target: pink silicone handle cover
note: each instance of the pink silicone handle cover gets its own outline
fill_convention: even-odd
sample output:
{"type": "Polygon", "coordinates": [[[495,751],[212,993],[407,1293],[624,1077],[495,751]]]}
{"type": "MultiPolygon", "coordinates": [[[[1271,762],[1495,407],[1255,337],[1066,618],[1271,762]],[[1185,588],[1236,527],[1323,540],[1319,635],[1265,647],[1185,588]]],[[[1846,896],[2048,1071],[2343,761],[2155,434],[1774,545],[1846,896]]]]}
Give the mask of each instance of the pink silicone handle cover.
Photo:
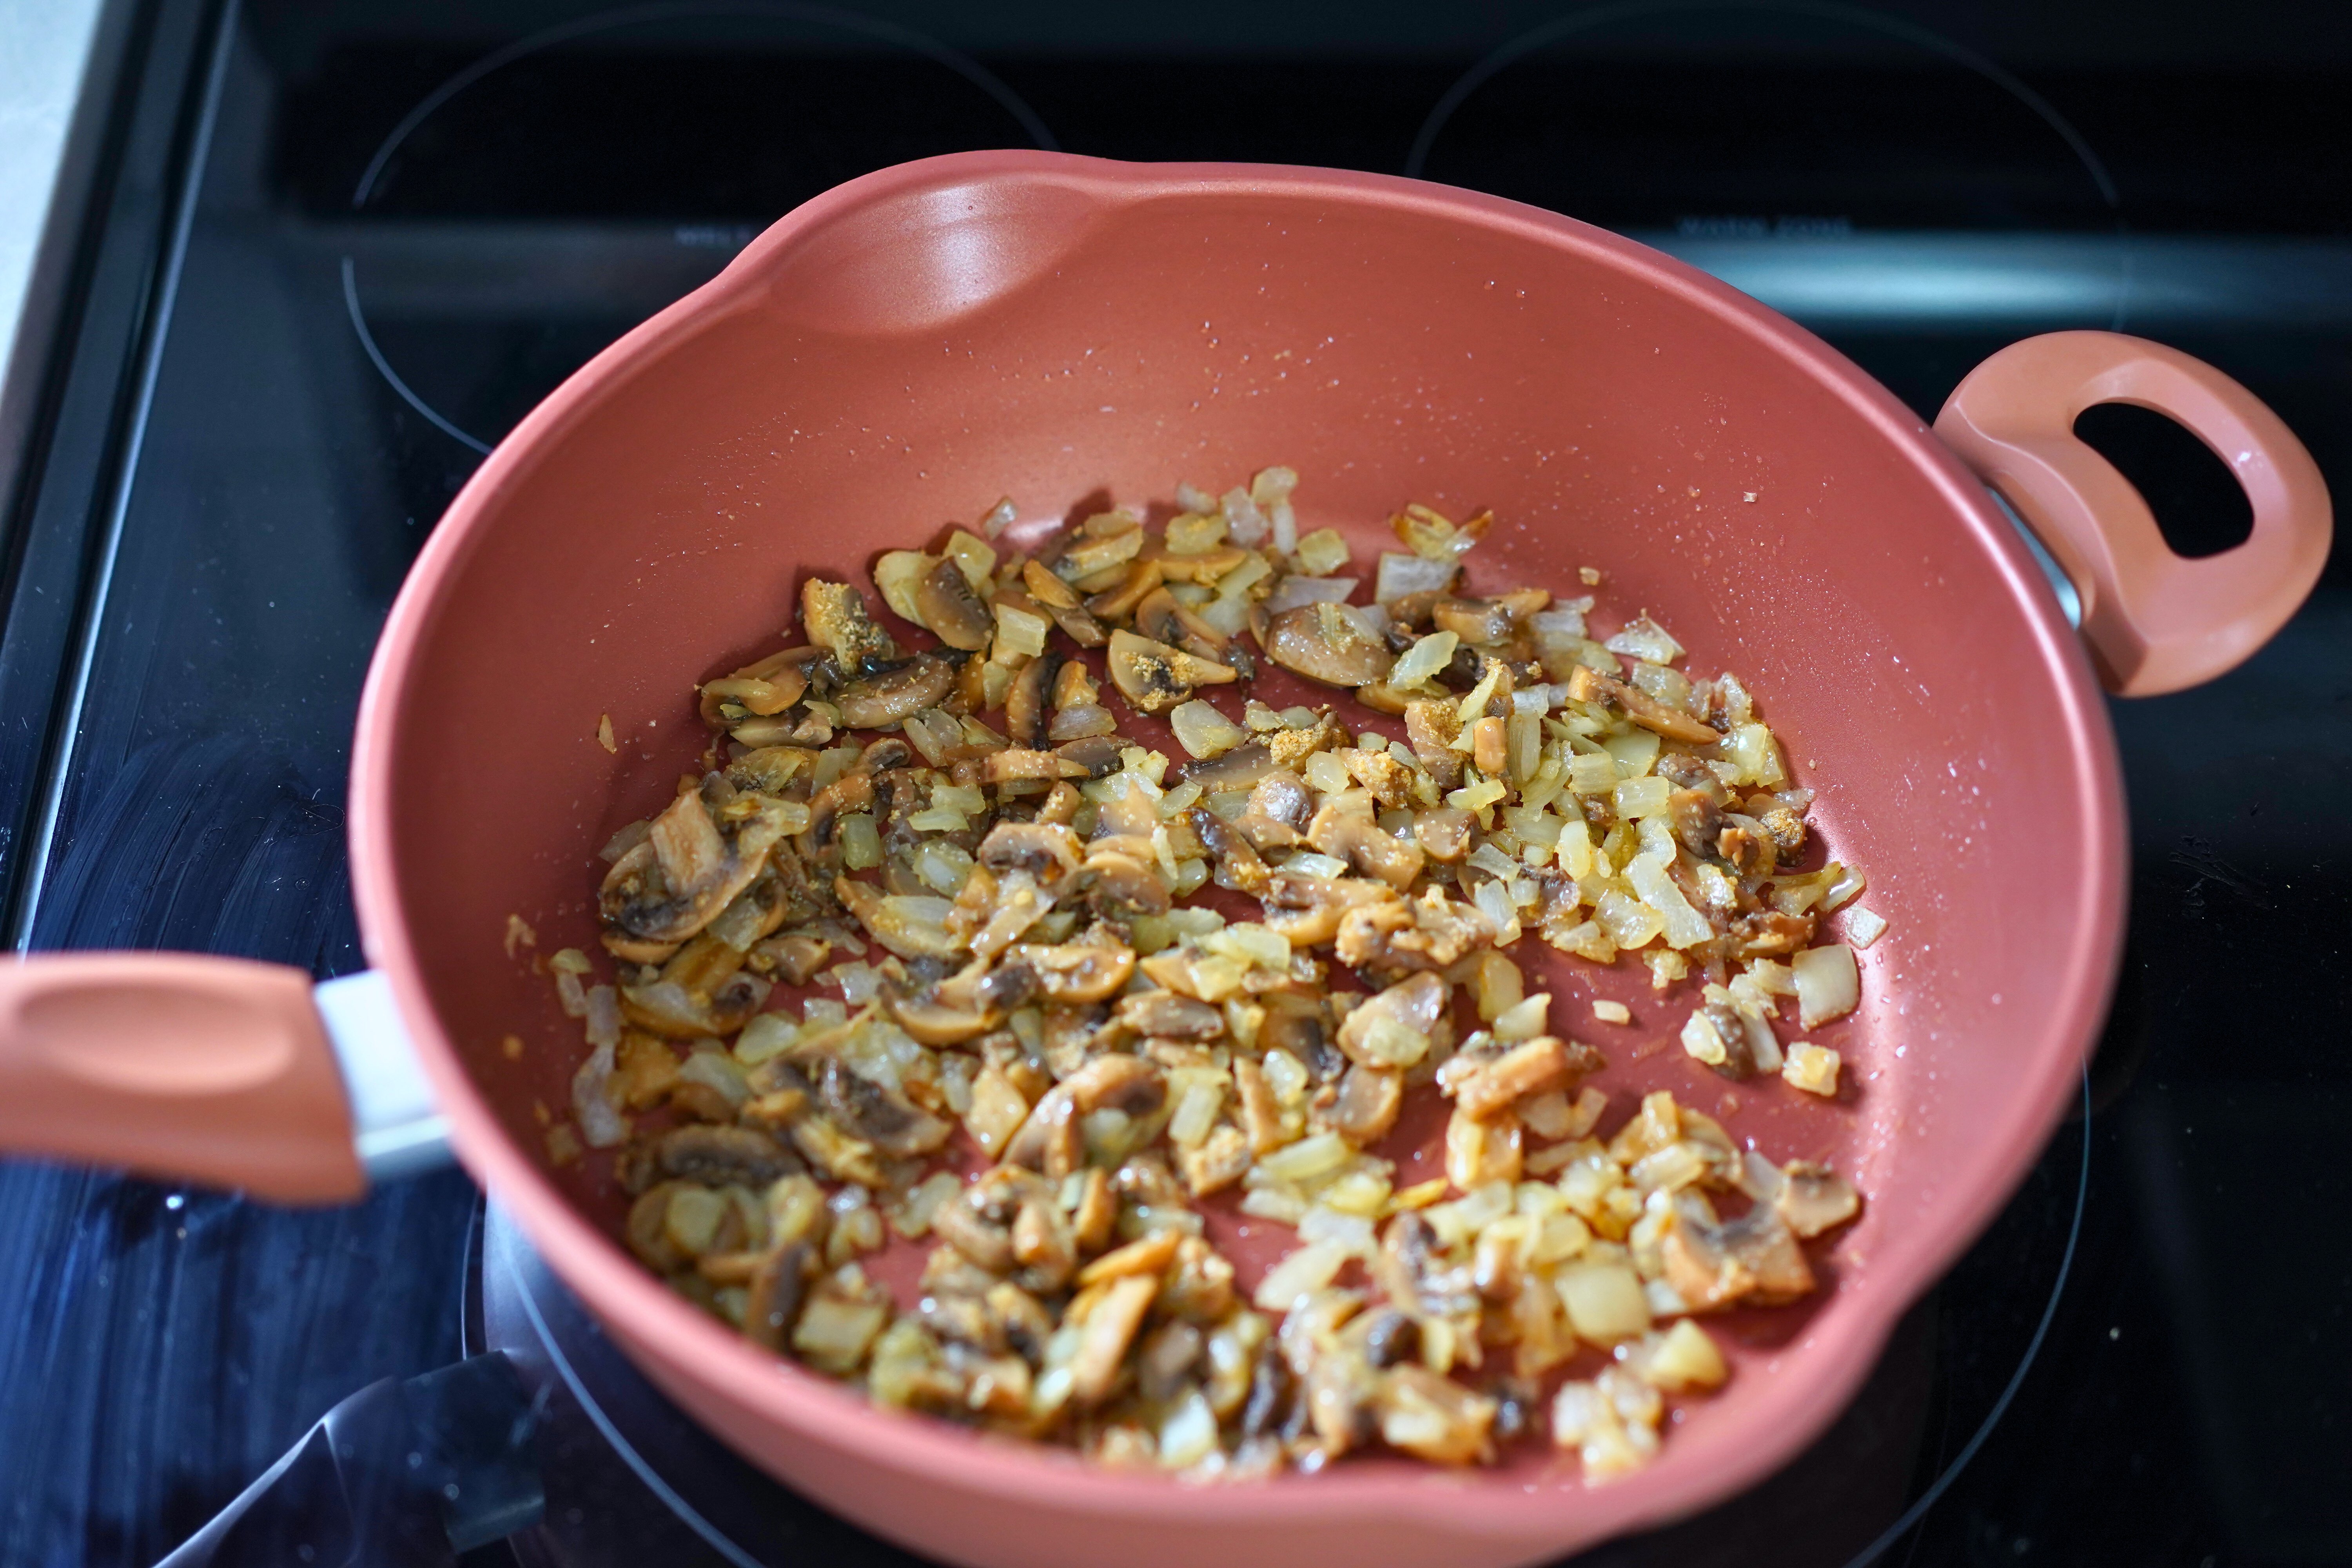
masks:
{"type": "Polygon", "coordinates": [[[1936,434],[2018,510],[2065,571],[2082,600],[2082,634],[2106,688],[2121,695],[2156,695],[2202,683],[2235,667],[2268,641],[2299,607],[2324,567],[2332,533],[2331,504],[2317,466],[2285,426],[2245,388],[2210,365],[2160,344],[2112,332],[2078,331],[2039,335],[2001,350],[1979,365],[1952,394],[1935,424],[1936,434]],[[2168,549],[2145,500],[2114,467],[2074,434],[2074,422],[2088,406],[2107,402],[2132,404],[2167,415],[2195,434],[2230,467],[2252,505],[2252,533],[2242,544],[2210,558],[2186,561],[2168,549]]]}
{"type": "Polygon", "coordinates": [[[124,1167],[145,1175],[238,1188],[283,1204],[351,1201],[366,1191],[341,1077],[312,999],[311,976],[289,966],[164,952],[61,953],[0,963],[0,1150],[124,1167]]]}

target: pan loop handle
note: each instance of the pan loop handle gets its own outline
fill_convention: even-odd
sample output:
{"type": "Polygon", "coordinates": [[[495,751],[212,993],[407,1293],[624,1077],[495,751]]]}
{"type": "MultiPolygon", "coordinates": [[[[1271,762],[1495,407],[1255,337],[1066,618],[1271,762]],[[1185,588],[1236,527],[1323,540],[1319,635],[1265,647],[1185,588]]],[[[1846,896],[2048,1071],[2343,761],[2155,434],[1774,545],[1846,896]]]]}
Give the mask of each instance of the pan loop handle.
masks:
{"type": "Polygon", "coordinates": [[[2266,643],[2301,605],[2324,567],[2332,534],[2331,503],[2316,464],[2282,421],[2243,386],[2208,364],[2160,344],[2110,331],[2072,331],[2037,336],[2005,348],[1980,363],[1951,395],[1933,426],[1937,435],[2023,518],[2063,569],[2082,600],[2081,631],[2105,687],[2120,696],[2158,695],[2200,684],[2237,666],[2266,643]],[[2074,421],[2088,406],[2109,402],[2135,405],[2168,416],[2198,437],[2229,466],[2252,503],[2252,531],[2245,542],[2209,559],[2185,560],[2168,547],[2145,500],[2121,473],[2074,433],[2074,421]]]}

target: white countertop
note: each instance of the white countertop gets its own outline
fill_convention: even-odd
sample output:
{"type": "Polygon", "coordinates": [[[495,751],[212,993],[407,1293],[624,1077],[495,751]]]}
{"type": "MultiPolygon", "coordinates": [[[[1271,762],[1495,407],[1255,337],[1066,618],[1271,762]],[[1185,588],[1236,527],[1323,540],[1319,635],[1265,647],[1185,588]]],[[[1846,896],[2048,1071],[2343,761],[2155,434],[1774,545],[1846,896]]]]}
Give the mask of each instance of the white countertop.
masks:
{"type": "Polygon", "coordinates": [[[17,337],[26,289],[50,209],[69,126],[89,60],[100,0],[0,0],[0,365],[12,380],[16,368],[8,363],[17,337]]]}

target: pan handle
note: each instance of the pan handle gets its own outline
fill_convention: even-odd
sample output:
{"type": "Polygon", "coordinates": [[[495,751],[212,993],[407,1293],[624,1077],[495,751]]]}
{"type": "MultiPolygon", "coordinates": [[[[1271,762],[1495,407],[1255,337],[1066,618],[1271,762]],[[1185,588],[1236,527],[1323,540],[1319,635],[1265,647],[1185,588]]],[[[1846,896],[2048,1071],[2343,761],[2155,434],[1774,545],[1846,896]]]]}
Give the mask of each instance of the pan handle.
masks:
{"type": "Polygon", "coordinates": [[[306,973],[287,966],[228,958],[152,952],[51,953],[0,963],[0,1150],[126,1167],[142,1174],[237,1188],[281,1203],[324,1204],[354,1200],[366,1191],[367,1178],[354,1141],[352,1110],[306,973]]]}
{"type": "Polygon", "coordinates": [[[2331,502],[2316,464],[2282,421],[2245,388],[2210,365],[2160,344],[2113,332],[2074,330],[2030,338],[1994,353],[1962,380],[1937,418],[1934,432],[2021,515],[2063,568],[2082,600],[2081,630],[2105,687],[2120,696],[2157,695],[2200,684],[2234,668],[2267,642],[2301,605],[2324,567],[2332,534],[2331,502]],[[2144,499],[2113,466],[2074,434],[2074,422],[2088,406],[2113,401],[2164,413],[2196,435],[2231,468],[2252,504],[2253,529],[2245,542],[2210,558],[2187,561],[2168,549],[2144,499]]]}

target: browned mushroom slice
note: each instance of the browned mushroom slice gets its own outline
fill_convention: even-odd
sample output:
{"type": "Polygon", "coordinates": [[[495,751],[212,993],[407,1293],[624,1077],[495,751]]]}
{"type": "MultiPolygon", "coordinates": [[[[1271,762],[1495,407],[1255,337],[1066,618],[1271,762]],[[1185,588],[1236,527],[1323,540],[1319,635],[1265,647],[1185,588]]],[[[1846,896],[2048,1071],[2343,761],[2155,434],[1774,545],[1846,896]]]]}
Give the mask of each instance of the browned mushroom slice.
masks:
{"type": "Polygon", "coordinates": [[[1573,700],[1591,703],[1623,713],[1636,724],[1665,738],[1696,745],[1719,743],[1723,737],[1702,721],[1686,712],[1670,707],[1634,686],[1581,664],[1570,675],[1569,696],[1573,700]]]}
{"type": "Polygon", "coordinates": [[[1423,869],[1426,857],[1417,844],[1388,833],[1370,816],[1343,811],[1334,805],[1318,811],[1307,829],[1307,842],[1318,851],[1345,862],[1355,873],[1376,877],[1401,891],[1409,888],[1423,869]]]}
{"type": "Polygon", "coordinates": [[[955,666],[934,654],[923,653],[906,660],[863,667],[868,671],[835,693],[833,699],[841,711],[843,722],[850,728],[869,729],[898,722],[946,699],[955,681],[955,666]]]}
{"type": "Polygon", "coordinates": [[[1080,1115],[1106,1109],[1119,1110],[1130,1116],[1145,1116],[1159,1109],[1166,1098],[1165,1078],[1157,1065],[1144,1058],[1112,1052],[1094,1058],[1048,1093],[1065,1093],[1080,1115]]]}
{"type": "Polygon", "coordinates": [[[1444,971],[1495,937],[1495,929],[1474,905],[1446,898],[1443,889],[1432,887],[1412,901],[1370,905],[1342,913],[1334,949],[1341,962],[1376,977],[1387,978],[1419,970],[1444,971]]]}
{"type": "Polygon", "coordinates": [[[705,724],[714,730],[729,730],[751,718],[770,718],[782,713],[800,700],[809,685],[805,672],[797,666],[786,663],[764,678],[741,669],[726,678],[706,683],[700,688],[698,711],[705,724]]]}
{"type": "Polygon", "coordinates": [[[1083,1005],[1101,1001],[1120,991],[1133,973],[1137,958],[1132,951],[1120,944],[1084,941],[1055,945],[1015,944],[1007,950],[1006,962],[1019,963],[1035,975],[1041,994],[1051,1002],[1083,1005]]]}
{"type": "Polygon", "coordinates": [[[1332,686],[1355,688],[1382,679],[1393,661],[1385,643],[1361,611],[1351,606],[1324,602],[1283,611],[1270,620],[1265,642],[1267,655],[1276,663],[1311,679],[1332,686]]]}
{"type": "Polygon", "coordinates": [[[725,775],[729,783],[740,790],[748,790],[780,796],[794,779],[814,771],[817,753],[806,748],[778,745],[750,750],[728,764],[725,775]]]}
{"type": "Polygon", "coordinates": [[[1660,1246],[1666,1281],[1693,1310],[1714,1310],[1744,1301],[1758,1305],[1776,1305],[1798,1299],[1813,1289],[1814,1279],[1789,1226],[1776,1206],[1759,1203],[1733,1220],[1718,1221],[1702,1195],[1688,1188],[1675,1194],[1660,1246]]]}
{"type": "Polygon", "coordinates": [[[720,986],[708,994],[694,992],[675,982],[660,981],[646,985],[622,986],[619,996],[622,1012],[630,1022],[646,1030],[670,1038],[692,1038],[732,1035],[760,1011],[772,989],[770,982],[748,972],[735,973],[720,986]]]}
{"type": "Polygon", "coordinates": [[[976,652],[986,647],[995,625],[992,612],[975,592],[968,577],[952,557],[942,557],[916,584],[914,598],[920,622],[950,647],[976,652]]]}
{"type": "Polygon", "coordinates": [[[1187,820],[1206,851],[1215,858],[1218,885],[1255,894],[1263,894],[1270,882],[1271,873],[1250,843],[1235,826],[1223,822],[1208,810],[1195,806],[1187,813],[1187,820]]]}
{"type": "Polygon", "coordinates": [[[1476,1119],[1486,1119],[1504,1111],[1524,1098],[1567,1087],[1580,1076],[1601,1066],[1598,1051],[1547,1036],[1524,1042],[1453,1078],[1448,1087],[1462,1111],[1476,1119]]]}
{"type": "Polygon", "coordinates": [[[1141,636],[1183,649],[1202,658],[1220,661],[1227,660],[1229,638],[1179,601],[1163,586],[1148,595],[1134,609],[1134,627],[1141,636]]]}
{"type": "Polygon", "coordinates": [[[745,1337],[767,1349],[781,1353],[786,1349],[804,1300],[808,1279],[817,1268],[814,1249],[805,1242],[794,1242],[764,1258],[754,1270],[747,1290],[743,1325],[745,1337]]]}
{"type": "Polygon", "coordinates": [[[1084,777],[1104,778],[1121,768],[1127,742],[1114,733],[1081,739],[1055,745],[1055,755],[1080,767],[1084,777]]]}
{"type": "Polygon", "coordinates": [[[1051,700],[1057,676],[1066,662],[1060,655],[1049,652],[1033,659],[1016,674],[1005,696],[1006,733],[1016,745],[1034,749],[1045,746],[1048,741],[1051,700]]]}
{"type": "Polygon", "coordinates": [[[1078,1318],[1081,1335],[1076,1357],[1071,1364],[1073,1402],[1082,1408],[1091,1408],[1107,1401],[1118,1384],[1126,1354],[1160,1289],[1157,1278],[1126,1276],[1087,1291],[1073,1306],[1072,1316],[1078,1318]]]}
{"type": "Polygon", "coordinates": [[[1798,1160],[1784,1167],[1784,1181],[1772,1202],[1796,1237],[1811,1238],[1852,1219],[1859,1211],[1861,1198],[1850,1184],[1829,1167],[1798,1160]]]}
{"type": "Polygon", "coordinates": [[[1396,890],[1381,881],[1358,878],[1323,879],[1276,871],[1263,897],[1265,923],[1289,941],[1294,947],[1308,947],[1330,942],[1339,934],[1342,919],[1349,910],[1368,905],[1398,901],[1396,890]]]}
{"type": "Polygon", "coordinates": [[[982,865],[999,872],[1019,869],[1027,871],[1041,886],[1051,887],[1079,866],[1081,845],[1068,827],[1054,823],[1002,821],[993,826],[980,846],[976,857],[982,865]]]}
{"type": "Polygon", "coordinates": [[[861,594],[850,584],[812,577],[802,587],[802,617],[812,642],[830,654],[840,669],[855,670],[869,659],[892,659],[898,650],[887,633],[874,620],[861,594]]]}
{"type": "Polygon", "coordinates": [[[1392,1069],[1351,1064],[1341,1078],[1336,1097],[1327,1114],[1331,1129],[1358,1148],[1369,1145],[1386,1136],[1395,1124],[1402,1099],[1402,1074],[1392,1069]]]}
{"type": "Polygon", "coordinates": [[[997,1027],[1010,1011],[1036,992],[1037,977],[1017,962],[992,969],[977,963],[949,979],[920,992],[887,984],[882,994],[885,1007],[903,1029],[919,1043],[934,1047],[958,1044],[997,1027]]]}
{"type": "Polygon", "coordinates": [[[1121,999],[1113,1021],[1140,1036],[1168,1038],[1207,1040],[1218,1037],[1225,1029],[1223,1011],[1207,1004],[1168,991],[1136,993],[1121,999]]]}
{"type": "Polygon", "coordinates": [[[809,1065],[819,1107],[843,1129],[887,1154],[901,1158],[933,1152],[944,1144],[952,1131],[951,1124],[916,1107],[897,1091],[868,1079],[835,1057],[824,1056],[809,1065]]]}
{"type": "Polygon", "coordinates": [[[1416,811],[1413,826],[1414,837],[1430,858],[1448,863],[1461,860],[1468,852],[1475,819],[1469,812],[1456,807],[1439,807],[1416,811]]]}
{"type": "Polygon", "coordinates": [[[1311,818],[1313,796],[1297,774],[1279,768],[1262,776],[1254,787],[1244,811],[1234,825],[1261,851],[1292,846],[1300,841],[1311,818]]]}
{"type": "Polygon", "coordinates": [[[1108,667],[1114,684],[1129,704],[1140,712],[1159,713],[1188,699],[1196,686],[1229,683],[1238,679],[1234,668],[1123,630],[1111,634],[1108,667]]]}
{"type": "Polygon", "coordinates": [[[1791,915],[1776,910],[1759,910],[1734,917],[1728,933],[1736,945],[1737,955],[1744,959],[1783,956],[1796,952],[1811,943],[1818,921],[1813,913],[1791,915]]]}
{"type": "Polygon", "coordinates": [[[1263,742],[1252,741],[1212,757],[1192,759],[1179,764],[1174,771],[1180,782],[1197,783],[1208,793],[1231,792],[1251,789],[1274,770],[1270,752],[1263,742]]]}
{"type": "Polygon", "coordinates": [[[1049,781],[1087,776],[1083,766],[1052,751],[1009,748],[990,752],[981,769],[981,777],[990,784],[1021,781],[1049,781]]]}
{"type": "Polygon", "coordinates": [[[1705,858],[1717,855],[1726,825],[1721,808],[1705,792],[1683,787],[1669,794],[1668,815],[1676,840],[1692,854],[1705,858]]]}
{"type": "Polygon", "coordinates": [[[754,947],[750,960],[755,967],[764,963],[783,984],[795,986],[803,985],[821,968],[833,949],[830,941],[799,932],[769,939],[754,947]]]}
{"type": "Polygon", "coordinates": [[[1371,996],[1350,1012],[1339,1029],[1339,1045],[1352,1061],[1370,1067],[1394,1068],[1409,1068],[1425,1058],[1437,1039],[1451,995],[1451,987],[1436,973],[1420,973],[1371,996]]]}
{"type": "Polygon", "coordinates": [[[982,1212],[976,1194],[968,1190],[966,1194],[943,1205],[933,1215],[933,1228],[962,1258],[992,1274],[1009,1274],[1014,1267],[1010,1224],[994,1221],[982,1212]]]}
{"type": "Polygon", "coordinates": [[[664,1175],[697,1181],[711,1186],[736,1184],[761,1191],[780,1178],[802,1172],[805,1168],[797,1157],[765,1133],[753,1128],[700,1124],[677,1127],[660,1136],[656,1158],[664,1175]]]}
{"type": "Polygon", "coordinates": [[[1332,1079],[1346,1068],[1346,1059],[1332,1043],[1329,1012],[1321,998],[1291,992],[1272,992],[1258,998],[1265,1011],[1257,1043],[1264,1051],[1283,1050],[1303,1064],[1318,1081],[1332,1079]]]}
{"type": "Polygon", "coordinates": [[[1171,904],[1170,892],[1156,872],[1139,861],[1121,853],[1098,850],[1089,857],[1079,871],[1083,900],[1099,919],[1122,924],[1137,917],[1166,914],[1171,904]]]}
{"type": "Polygon", "coordinates": [[[1160,562],[1157,559],[1137,560],[1119,568],[1107,570],[1083,581],[1089,584],[1098,584],[1100,587],[1089,587],[1084,608],[1100,621],[1116,623],[1129,619],[1137,605],[1160,586],[1165,578],[1160,562]]]}

